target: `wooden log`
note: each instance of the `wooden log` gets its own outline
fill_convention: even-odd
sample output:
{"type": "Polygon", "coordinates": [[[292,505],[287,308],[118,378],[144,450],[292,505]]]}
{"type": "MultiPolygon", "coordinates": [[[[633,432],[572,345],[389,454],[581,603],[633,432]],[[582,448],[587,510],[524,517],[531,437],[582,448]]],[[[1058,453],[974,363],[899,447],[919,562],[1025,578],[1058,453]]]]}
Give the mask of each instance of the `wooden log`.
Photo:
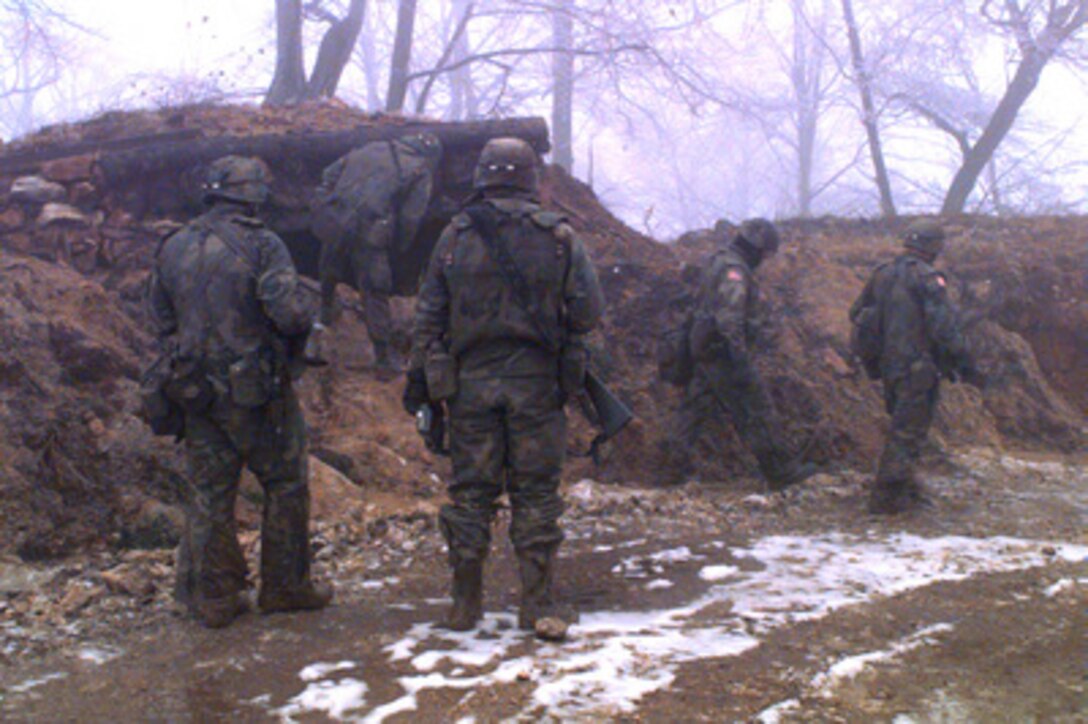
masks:
{"type": "Polygon", "coordinates": [[[249,136],[222,136],[189,141],[157,143],[125,151],[102,154],[98,161],[98,172],[108,186],[123,186],[132,179],[178,172],[205,165],[216,158],[230,154],[261,157],[278,173],[294,178],[311,178],[327,165],[357,146],[376,140],[386,140],[421,132],[429,132],[438,137],[448,155],[476,154],[489,139],[502,136],[514,136],[526,140],[541,154],[549,149],[547,125],[542,118],[516,118],[511,119],[459,122],[450,123],[397,119],[344,131],[300,134],[269,134],[249,136]]]}
{"type": "Polygon", "coordinates": [[[8,151],[0,154],[0,176],[7,176],[37,171],[43,162],[87,154],[99,154],[143,147],[187,141],[198,138],[201,134],[200,129],[183,129],[181,130],[108,139],[82,139],[76,142],[51,144],[43,146],[8,151]]]}

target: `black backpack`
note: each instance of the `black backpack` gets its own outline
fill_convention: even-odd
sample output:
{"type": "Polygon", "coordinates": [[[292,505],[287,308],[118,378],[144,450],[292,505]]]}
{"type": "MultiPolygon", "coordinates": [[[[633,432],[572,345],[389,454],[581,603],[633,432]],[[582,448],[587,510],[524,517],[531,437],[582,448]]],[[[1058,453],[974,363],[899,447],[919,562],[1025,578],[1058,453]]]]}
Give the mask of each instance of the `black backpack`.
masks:
{"type": "Polygon", "coordinates": [[[881,313],[873,291],[874,272],[862,293],[850,308],[851,329],[849,342],[851,354],[858,360],[870,379],[879,379],[881,375],[880,363],[883,350],[883,334],[881,313]]]}
{"type": "Polygon", "coordinates": [[[666,330],[658,340],[656,357],[657,361],[659,378],[666,383],[678,386],[685,386],[692,380],[694,365],[690,341],[693,316],[689,313],[680,325],[666,330]]]}

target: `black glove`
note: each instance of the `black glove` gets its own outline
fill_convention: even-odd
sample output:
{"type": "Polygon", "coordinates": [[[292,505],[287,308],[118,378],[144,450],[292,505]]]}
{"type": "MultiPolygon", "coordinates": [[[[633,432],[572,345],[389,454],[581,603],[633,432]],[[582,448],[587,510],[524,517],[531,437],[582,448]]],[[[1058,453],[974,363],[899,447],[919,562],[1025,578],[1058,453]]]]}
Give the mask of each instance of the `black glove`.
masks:
{"type": "Polygon", "coordinates": [[[406,383],[402,398],[403,409],[411,415],[415,415],[421,407],[429,402],[429,394],[425,375],[422,367],[408,370],[406,377],[406,383]]]}

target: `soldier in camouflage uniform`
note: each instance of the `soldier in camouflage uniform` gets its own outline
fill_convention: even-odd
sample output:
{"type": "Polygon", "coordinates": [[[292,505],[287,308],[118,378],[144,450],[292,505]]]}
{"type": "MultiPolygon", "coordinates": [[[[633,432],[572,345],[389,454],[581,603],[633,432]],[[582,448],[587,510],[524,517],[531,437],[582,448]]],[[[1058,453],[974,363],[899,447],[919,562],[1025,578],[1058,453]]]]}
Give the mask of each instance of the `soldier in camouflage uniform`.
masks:
{"type": "MultiPolygon", "coordinates": [[[[686,480],[693,470],[692,451],[699,434],[706,423],[725,412],[732,421],[740,437],[754,455],[760,470],[772,490],[782,490],[816,473],[815,465],[801,462],[788,453],[777,432],[780,428],[774,406],[751,359],[750,349],[760,322],[757,318],[758,288],[753,275],[762,261],[776,253],[779,243],[778,232],[768,220],[756,218],[746,221],[731,234],[731,240],[714,254],[703,267],[689,340],[694,368],[668,447],[669,466],[678,481],[686,480]]],[[[720,224],[715,229],[720,239],[728,239],[726,226],[720,224]]]]}
{"type": "Polygon", "coordinates": [[[456,630],[471,630],[482,616],[482,572],[498,497],[505,491],[512,507],[511,538],[519,561],[522,589],[518,626],[531,631],[543,619],[570,618],[571,612],[555,605],[551,590],[556,553],[563,536],[558,521],[564,506],[558,490],[565,449],[564,399],[582,390],[588,354],[583,339],[598,323],[604,304],[594,269],[582,243],[561,215],[543,210],[537,200],[537,155],[527,143],[517,139],[493,139],[483,149],[474,176],[476,196],[446,228],[433,252],[418,300],[410,368],[404,397],[405,409],[414,414],[422,405],[446,403],[451,419],[450,436],[454,481],[449,487],[450,502],[440,511],[440,525],[449,547],[453,601],[447,625],[456,630]],[[528,304],[521,300],[489,244],[502,244],[523,278],[528,304]]]}
{"type": "Polygon", "coordinates": [[[311,582],[308,527],[309,509],[306,432],[302,412],[290,380],[296,370],[293,352],[299,350],[313,322],[313,308],[303,296],[294,266],[281,239],[254,217],[256,208],[267,196],[270,175],[262,160],[229,156],[212,163],[204,193],[211,210],[163,240],[157,253],[149,285],[149,311],[158,334],[172,352],[165,394],[182,408],[189,473],[186,490],[186,523],[178,553],[176,596],[205,626],[224,627],[245,610],[246,563],[238,542],[234,509],[242,465],[254,472],[264,491],[261,549],[259,608],[264,612],[322,608],[331,601],[331,588],[311,582]]]}
{"type": "Polygon", "coordinates": [[[868,333],[880,336],[876,343],[879,357],[873,373],[883,379],[886,408],[891,417],[891,427],[871,492],[870,511],[877,514],[896,514],[927,503],[924,491],[914,475],[914,467],[935,414],[940,377],[977,383],[979,380],[968,353],[957,312],[948,298],[946,276],[932,266],[944,245],[944,231],[938,223],[924,220],[911,224],[904,236],[905,253],[875,270],[862,293],[850,308],[850,319],[856,322],[866,308],[874,310],[876,323],[868,333]]]}
{"type": "Polygon", "coordinates": [[[377,368],[396,369],[401,365],[391,344],[392,322],[389,298],[393,295],[409,296],[416,294],[419,277],[429,252],[418,247],[417,236],[434,191],[435,177],[442,153],[441,143],[433,134],[423,133],[393,140],[372,142],[352,151],[325,169],[316,199],[311,228],[323,244],[319,272],[322,289],[321,325],[331,325],[335,316],[335,290],[338,283],[347,283],[362,294],[367,332],[373,344],[377,368]]]}

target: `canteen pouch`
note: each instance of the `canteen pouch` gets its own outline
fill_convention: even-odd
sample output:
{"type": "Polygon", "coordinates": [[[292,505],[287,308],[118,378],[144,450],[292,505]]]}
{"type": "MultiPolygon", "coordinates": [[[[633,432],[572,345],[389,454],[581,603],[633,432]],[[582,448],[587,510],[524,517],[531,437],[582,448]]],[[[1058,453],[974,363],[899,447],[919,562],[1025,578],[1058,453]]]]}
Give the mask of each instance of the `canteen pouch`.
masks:
{"type": "Polygon", "coordinates": [[[424,369],[429,397],[434,402],[441,402],[454,396],[458,388],[458,367],[456,359],[445,350],[428,352],[424,364],[424,369]]]}
{"type": "Polygon", "coordinates": [[[165,390],[171,378],[171,354],[163,353],[141,375],[139,390],[139,415],[150,427],[156,436],[173,436],[178,439],[182,437],[184,430],[184,414],[180,406],[169,398],[165,390]]]}
{"type": "Polygon", "coordinates": [[[263,354],[260,349],[245,354],[228,367],[228,378],[231,398],[234,403],[244,408],[253,408],[265,405],[272,399],[274,388],[274,372],[269,355],[263,354]]]}

